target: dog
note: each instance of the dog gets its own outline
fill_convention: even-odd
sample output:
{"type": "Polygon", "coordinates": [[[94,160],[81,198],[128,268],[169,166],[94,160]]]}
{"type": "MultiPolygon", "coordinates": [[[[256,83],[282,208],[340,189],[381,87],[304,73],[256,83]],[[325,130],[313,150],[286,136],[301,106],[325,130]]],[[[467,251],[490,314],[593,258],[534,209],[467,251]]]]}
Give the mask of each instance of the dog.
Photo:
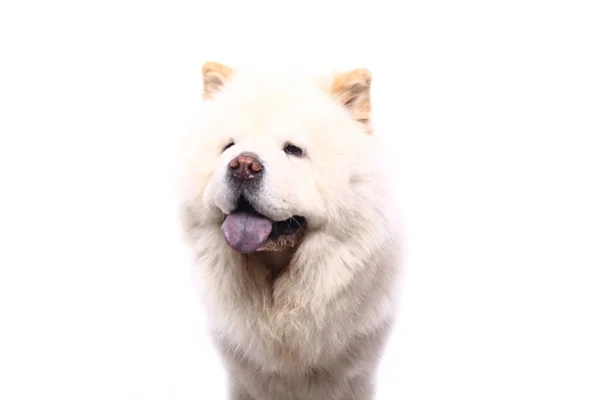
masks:
{"type": "Polygon", "coordinates": [[[381,151],[371,123],[371,72],[364,68],[318,75],[276,73],[209,62],[203,64],[203,112],[199,126],[185,146],[183,187],[181,205],[183,229],[201,285],[212,337],[228,373],[230,400],[368,400],[374,398],[376,370],[395,319],[397,286],[401,257],[398,214],[389,179],[390,169],[381,165],[381,151]]]}

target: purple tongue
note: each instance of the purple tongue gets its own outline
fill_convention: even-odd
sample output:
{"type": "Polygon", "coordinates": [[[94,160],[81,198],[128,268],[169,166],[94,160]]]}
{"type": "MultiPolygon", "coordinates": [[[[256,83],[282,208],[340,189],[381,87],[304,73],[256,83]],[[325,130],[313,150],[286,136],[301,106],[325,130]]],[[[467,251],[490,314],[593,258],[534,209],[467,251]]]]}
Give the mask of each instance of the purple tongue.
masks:
{"type": "Polygon", "coordinates": [[[223,233],[228,244],[235,250],[241,253],[252,253],[259,249],[266,241],[272,230],[273,222],[267,218],[254,213],[234,211],[227,216],[221,227],[223,233]]]}

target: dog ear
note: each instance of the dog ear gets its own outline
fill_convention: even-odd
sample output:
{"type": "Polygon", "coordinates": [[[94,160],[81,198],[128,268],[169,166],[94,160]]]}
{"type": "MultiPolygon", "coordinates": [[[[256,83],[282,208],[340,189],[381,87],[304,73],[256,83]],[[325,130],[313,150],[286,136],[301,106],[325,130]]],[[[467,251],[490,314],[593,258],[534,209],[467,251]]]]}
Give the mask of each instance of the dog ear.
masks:
{"type": "Polygon", "coordinates": [[[212,99],[215,94],[220,91],[225,84],[230,80],[233,73],[233,69],[225,65],[213,61],[209,61],[202,66],[203,82],[204,86],[203,99],[207,100],[212,99]]]}
{"type": "Polygon", "coordinates": [[[351,112],[352,116],[362,125],[367,133],[372,134],[371,121],[371,107],[370,92],[372,76],[368,69],[361,68],[342,73],[338,73],[334,75],[331,91],[333,98],[344,107],[351,112]]]}

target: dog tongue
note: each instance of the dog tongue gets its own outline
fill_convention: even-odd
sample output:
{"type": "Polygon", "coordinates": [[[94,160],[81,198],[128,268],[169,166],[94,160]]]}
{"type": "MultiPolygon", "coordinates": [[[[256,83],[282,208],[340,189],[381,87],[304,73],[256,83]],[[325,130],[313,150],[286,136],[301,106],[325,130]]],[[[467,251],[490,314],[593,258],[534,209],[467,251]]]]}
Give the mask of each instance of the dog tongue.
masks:
{"type": "Polygon", "coordinates": [[[267,218],[257,214],[253,213],[234,211],[227,216],[221,227],[223,233],[228,244],[235,250],[241,253],[252,253],[259,249],[266,241],[272,230],[273,222],[267,218]]]}

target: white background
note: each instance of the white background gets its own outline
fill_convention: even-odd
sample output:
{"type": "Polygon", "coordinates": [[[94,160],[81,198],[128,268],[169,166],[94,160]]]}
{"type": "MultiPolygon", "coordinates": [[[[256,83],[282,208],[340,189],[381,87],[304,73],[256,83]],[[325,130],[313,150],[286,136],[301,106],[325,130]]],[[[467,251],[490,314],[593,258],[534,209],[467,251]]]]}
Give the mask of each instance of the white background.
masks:
{"type": "Polygon", "coordinates": [[[593,1],[475,1],[325,2],[234,2],[109,0],[105,1],[2,1],[0,16],[0,399],[225,399],[224,374],[206,335],[202,309],[191,283],[188,260],[178,231],[174,177],[178,140],[192,125],[199,108],[201,89],[200,65],[210,59],[231,63],[309,63],[316,66],[370,67],[374,75],[374,115],[377,134],[389,143],[405,221],[406,257],[400,320],[380,369],[378,399],[600,399],[600,143],[600,15],[593,1]]]}

